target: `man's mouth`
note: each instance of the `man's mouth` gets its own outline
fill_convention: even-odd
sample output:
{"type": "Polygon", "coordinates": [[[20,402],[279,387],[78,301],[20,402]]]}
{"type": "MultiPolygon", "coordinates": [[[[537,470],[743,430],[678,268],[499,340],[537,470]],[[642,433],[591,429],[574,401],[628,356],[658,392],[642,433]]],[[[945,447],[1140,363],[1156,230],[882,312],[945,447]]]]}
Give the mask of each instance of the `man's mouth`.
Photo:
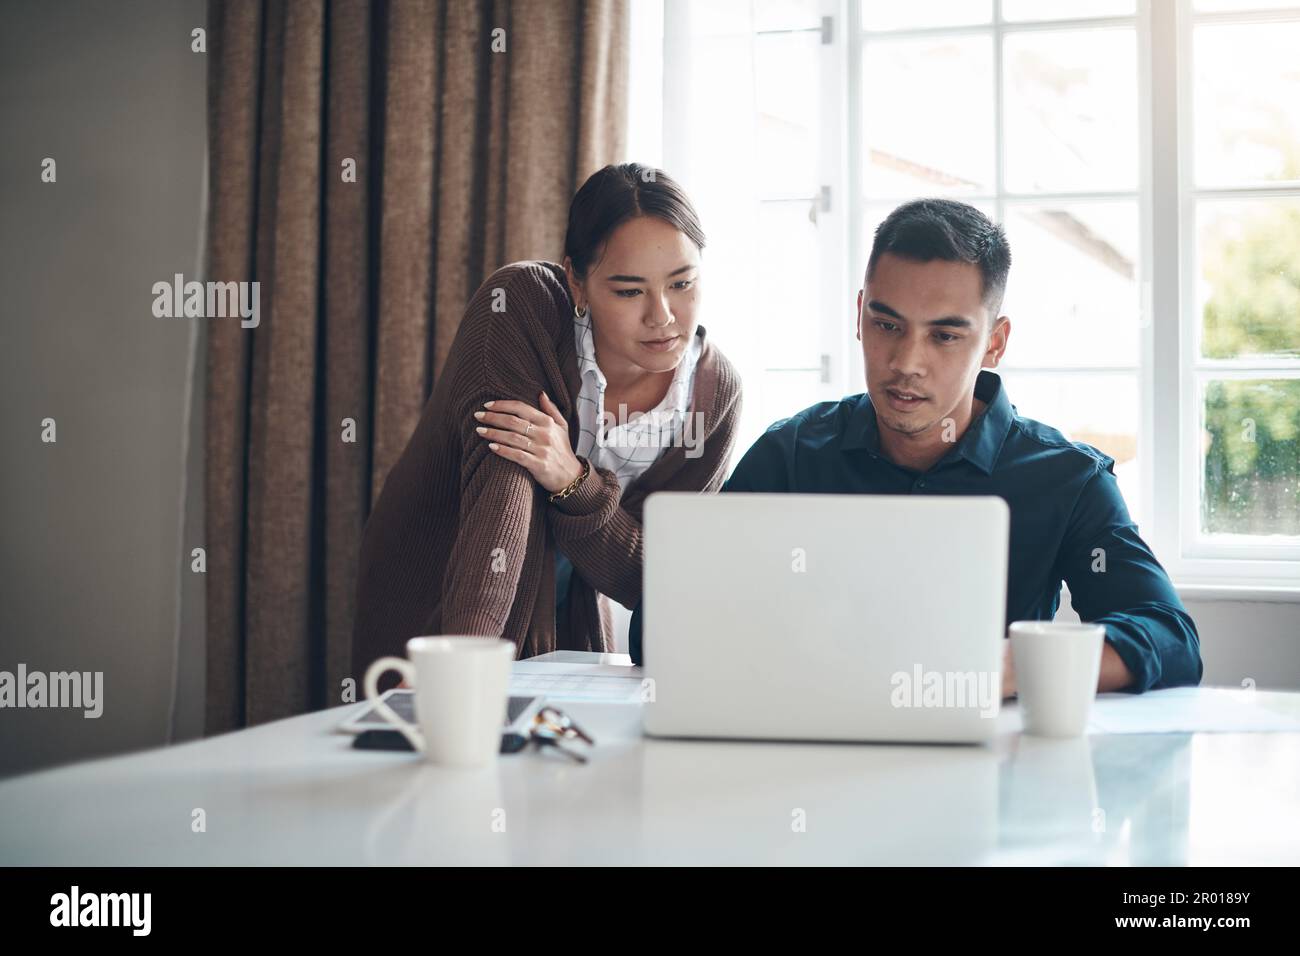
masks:
{"type": "Polygon", "coordinates": [[[907,410],[918,406],[928,399],[919,393],[893,388],[886,388],[885,393],[890,404],[898,410],[907,410]]]}

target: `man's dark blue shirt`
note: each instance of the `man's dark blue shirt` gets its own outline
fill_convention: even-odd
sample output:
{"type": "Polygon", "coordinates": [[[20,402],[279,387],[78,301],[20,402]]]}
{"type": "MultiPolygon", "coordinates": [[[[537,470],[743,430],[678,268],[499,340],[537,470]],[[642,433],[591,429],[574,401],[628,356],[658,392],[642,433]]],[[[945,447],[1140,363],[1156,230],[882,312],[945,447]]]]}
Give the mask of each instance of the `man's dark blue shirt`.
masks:
{"type": "MultiPolygon", "coordinates": [[[[1105,624],[1106,636],[1134,677],[1129,691],[1198,684],[1203,671],[1197,631],[1165,572],[1133,525],[1113,473],[1114,460],[1089,445],[1069,441],[1057,430],[1017,414],[995,372],[980,371],[974,395],[987,406],[947,455],[923,473],[895,465],[882,453],[874,407],[866,393],[816,405],[773,424],[744,455],[722,490],[728,492],[996,495],[1008,502],[1011,517],[1006,621],[1052,619],[1058,609],[1062,580],[1069,588],[1074,609],[1083,621],[1105,624]]],[[[641,661],[640,604],[629,635],[634,663],[641,661]]]]}

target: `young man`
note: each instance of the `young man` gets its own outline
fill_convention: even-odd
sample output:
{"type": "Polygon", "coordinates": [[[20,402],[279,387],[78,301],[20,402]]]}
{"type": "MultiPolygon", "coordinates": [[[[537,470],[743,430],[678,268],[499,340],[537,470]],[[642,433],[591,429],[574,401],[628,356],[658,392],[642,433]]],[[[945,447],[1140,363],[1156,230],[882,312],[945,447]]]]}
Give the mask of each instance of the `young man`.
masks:
{"type": "MultiPolygon", "coordinates": [[[[1107,628],[1097,691],[1132,691],[1199,683],[1203,671],[1196,628],[1162,568],[1133,525],[1114,477],[1112,457],[1015,412],[997,375],[980,369],[996,368],[1007,347],[1012,323],[1000,311],[1011,254],[1003,230],[968,204],[930,198],[901,205],[878,228],[856,309],[857,337],[862,344],[868,391],[836,402],[821,403],[773,424],[742,458],[722,491],[731,492],[998,495],[1008,502],[1011,514],[1006,621],[1054,618],[1063,580],[1081,619],[1107,628]]],[[[1009,641],[1004,650],[1003,697],[1016,693],[1009,641]]],[[[639,605],[631,629],[632,659],[641,662],[639,605]]]]}

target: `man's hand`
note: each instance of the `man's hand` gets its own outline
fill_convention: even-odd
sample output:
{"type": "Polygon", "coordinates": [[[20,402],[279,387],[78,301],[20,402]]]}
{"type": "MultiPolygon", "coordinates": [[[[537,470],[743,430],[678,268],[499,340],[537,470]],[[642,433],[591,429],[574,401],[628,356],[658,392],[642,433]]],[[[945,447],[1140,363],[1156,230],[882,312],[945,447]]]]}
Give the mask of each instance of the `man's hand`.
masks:
{"type": "MultiPolygon", "coordinates": [[[[1097,691],[1101,693],[1126,689],[1133,682],[1133,676],[1110,642],[1104,642],[1100,665],[1097,691]]],[[[1016,695],[1016,679],[1010,639],[1004,639],[1004,647],[1002,681],[1002,698],[1006,699],[1016,695]]]]}
{"type": "Polygon", "coordinates": [[[1105,640],[1099,670],[1098,693],[1126,690],[1133,682],[1133,675],[1110,642],[1105,640]]]}
{"type": "Polygon", "coordinates": [[[540,411],[523,402],[511,400],[496,400],[485,404],[485,410],[474,413],[480,424],[476,430],[493,452],[524,467],[542,487],[552,494],[562,490],[582,474],[582,466],[570,445],[568,426],[562,414],[543,391],[539,397],[540,411]]]}

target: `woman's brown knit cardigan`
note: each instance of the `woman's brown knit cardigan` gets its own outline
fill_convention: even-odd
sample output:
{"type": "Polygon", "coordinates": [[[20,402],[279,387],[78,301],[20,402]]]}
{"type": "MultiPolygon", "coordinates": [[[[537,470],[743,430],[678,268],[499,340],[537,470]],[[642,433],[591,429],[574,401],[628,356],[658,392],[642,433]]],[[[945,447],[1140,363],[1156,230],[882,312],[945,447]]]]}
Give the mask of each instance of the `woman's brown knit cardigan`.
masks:
{"type": "Polygon", "coordinates": [[[716,491],[723,483],[741,407],[740,380],[734,368],[697,327],[703,347],[697,364],[692,411],[704,413],[694,449],[671,445],[623,494],[613,473],[596,467],[573,495],[554,503],[523,467],[497,456],[476,433],[473,415],[488,400],[515,399],[536,406],[544,389],[565,416],[575,448],[579,432],[574,407],[580,383],[573,329],[573,307],[561,265],[527,260],[507,265],[489,277],[471,299],[442,371],[407,447],[388,475],[364,533],[360,560],[352,669],[357,676],[378,655],[403,654],[406,640],[421,634],[499,635],[514,642],[518,659],[560,649],[608,651],[613,647],[610,612],[600,593],[634,608],[642,592],[642,504],[647,494],[659,490],[716,491]],[[554,572],[557,543],[574,566],[564,620],[556,622],[554,572]]]}

